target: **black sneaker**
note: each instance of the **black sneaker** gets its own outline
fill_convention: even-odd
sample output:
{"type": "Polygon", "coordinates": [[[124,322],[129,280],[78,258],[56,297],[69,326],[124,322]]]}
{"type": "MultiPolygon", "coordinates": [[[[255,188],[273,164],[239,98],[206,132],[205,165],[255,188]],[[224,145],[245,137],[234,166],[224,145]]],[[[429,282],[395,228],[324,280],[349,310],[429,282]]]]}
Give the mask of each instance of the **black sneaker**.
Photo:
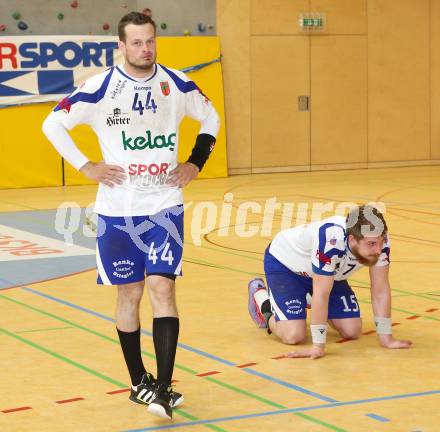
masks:
{"type": "Polygon", "coordinates": [[[147,372],[142,376],[141,383],[137,386],[135,391],[132,386],[129,398],[132,402],[142,404],[148,404],[154,399],[155,395],[155,389],[156,383],[155,379],[153,375],[147,372]]]}
{"type": "Polygon", "coordinates": [[[155,392],[156,392],[156,396],[153,401],[149,404],[148,411],[162,418],[172,419],[172,405],[171,407],[172,399],[172,393],[173,393],[171,385],[161,384],[157,384],[155,392]]]}
{"type": "MultiPolygon", "coordinates": [[[[132,402],[149,405],[156,396],[156,381],[153,375],[147,372],[142,377],[141,383],[137,387],[135,391],[132,387],[129,398],[132,402]]],[[[183,395],[177,392],[171,391],[171,401],[170,406],[173,408],[179,406],[184,400],[183,395]]]]}
{"type": "Polygon", "coordinates": [[[179,406],[179,405],[183,403],[184,399],[183,395],[173,390],[171,392],[171,402],[170,406],[173,408],[175,408],[179,406]]]}

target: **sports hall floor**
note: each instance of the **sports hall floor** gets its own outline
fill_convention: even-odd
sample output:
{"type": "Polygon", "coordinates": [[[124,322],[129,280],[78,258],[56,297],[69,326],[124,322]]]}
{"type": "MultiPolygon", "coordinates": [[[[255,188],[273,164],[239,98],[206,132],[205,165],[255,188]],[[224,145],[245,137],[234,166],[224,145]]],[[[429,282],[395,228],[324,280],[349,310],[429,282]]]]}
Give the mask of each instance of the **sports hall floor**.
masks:
{"type": "MultiPolygon", "coordinates": [[[[312,432],[339,431],[362,432],[440,432],[440,285],[440,167],[405,168],[236,176],[224,179],[194,181],[185,191],[186,202],[192,202],[186,214],[186,225],[184,277],[178,281],[178,301],[181,318],[181,331],[175,371],[176,389],[185,395],[185,403],[175,411],[172,423],[151,416],[143,406],[129,403],[127,390],[128,378],[116,336],[114,320],[115,288],[95,285],[94,238],[83,234],[84,213],[72,237],[74,246],[67,246],[56,231],[68,226],[61,217],[56,221],[56,208],[63,202],[76,202],[84,208],[94,200],[95,186],[0,191],[0,369],[0,432],[42,431],[144,431],[175,430],[185,432],[213,431],[224,432],[312,432]],[[247,313],[247,281],[262,272],[262,255],[271,235],[278,231],[282,221],[281,210],[276,210],[272,230],[261,214],[249,214],[247,228],[264,228],[264,234],[243,236],[243,222],[236,210],[243,202],[254,201],[263,206],[271,197],[285,205],[284,219],[288,219],[288,209],[293,210],[293,218],[311,218],[320,204],[331,203],[323,216],[330,216],[339,203],[381,201],[386,204],[386,215],[391,235],[391,272],[394,337],[409,339],[414,343],[410,350],[387,350],[379,347],[373,329],[367,271],[361,270],[351,281],[361,305],[364,333],[359,340],[346,342],[330,330],[326,357],[314,361],[307,359],[288,359],[282,356],[292,349],[254,326],[247,313]],[[208,227],[198,247],[197,218],[203,206],[218,217],[216,227],[208,227]],[[227,192],[233,192],[231,220],[221,224],[219,213],[227,192]],[[7,240],[25,240],[22,250],[12,250],[7,240]],[[25,253],[27,244],[34,254],[25,253]],[[50,249],[60,252],[36,253],[50,249]]],[[[151,310],[145,297],[142,313],[142,339],[145,364],[155,373],[151,332],[151,310]]]]}

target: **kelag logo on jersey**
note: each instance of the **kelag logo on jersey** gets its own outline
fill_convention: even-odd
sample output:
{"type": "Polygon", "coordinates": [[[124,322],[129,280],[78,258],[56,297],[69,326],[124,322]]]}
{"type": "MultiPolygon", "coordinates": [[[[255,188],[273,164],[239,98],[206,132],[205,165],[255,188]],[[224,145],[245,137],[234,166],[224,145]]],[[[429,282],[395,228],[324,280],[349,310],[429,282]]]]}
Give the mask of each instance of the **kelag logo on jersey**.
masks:
{"type": "Polygon", "coordinates": [[[0,104],[6,104],[10,105],[29,102],[40,102],[52,100],[59,100],[60,96],[70,94],[78,84],[83,82],[89,77],[114,65],[117,46],[116,38],[112,37],[66,36],[13,36],[0,38],[0,104]]]}
{"type": "Polygon", "coordinates": [[[152,136],[151,131],[147,130],[145,136],[129,137],[126,136],[125,131],[122,131],[121,137],[124,150],[143,150],[147,148],[152,149],[159,148],[169,148],[170,152],[174,150],[175,143],[176,133],[173,133],[167,136],[163,135],[152,136]]]}

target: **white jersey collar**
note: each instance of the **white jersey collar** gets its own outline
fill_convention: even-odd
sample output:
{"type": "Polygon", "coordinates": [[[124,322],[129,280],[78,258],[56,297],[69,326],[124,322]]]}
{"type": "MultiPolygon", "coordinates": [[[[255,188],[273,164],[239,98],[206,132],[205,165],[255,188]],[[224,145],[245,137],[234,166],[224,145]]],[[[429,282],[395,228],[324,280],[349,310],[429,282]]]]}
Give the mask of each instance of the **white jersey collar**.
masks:
{"type": "Polygon", "coordinates": [[[126,69],[125,69],[124,65],[120,65],[116,66],[116,68],[119,72],[120,73],[127,78],[133,81],[140,82],[144,83],[152,79],[157,73],[157,65],[155,62],[154,66],[154,70],[150,76],[144,78],[134,77],[127,73],[126,69]]]}

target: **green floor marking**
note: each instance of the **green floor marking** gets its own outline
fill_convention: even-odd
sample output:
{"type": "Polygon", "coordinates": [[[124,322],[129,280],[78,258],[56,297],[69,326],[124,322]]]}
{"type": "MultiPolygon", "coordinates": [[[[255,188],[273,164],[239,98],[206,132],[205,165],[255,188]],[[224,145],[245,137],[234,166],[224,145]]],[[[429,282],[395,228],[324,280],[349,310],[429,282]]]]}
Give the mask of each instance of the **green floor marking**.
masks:
{"type": "Polygon", "coordinates": [[[67,326],[65,327],[61,327],[38,329],[30,330],[16,331],[15,333],[19,334],[22,333],[41,332],[42,331],[62,330],[72,328],[71,326],[67,326]]]}
{"type": "MultiPolygon", "coordinates": [[[[12,302],[36,312],[68,324],[79,329],[87,332],[113,343],[120,345],[119,341],[115,339],[63,318],[2,294],[0,294],[0,298],[12,302]]],[[[80,364],[45,348],[35,343],[0,328],[4,333],[16,338],[59,359],[64,361],[85,371],[94,374],[103,379],[111,380],[112,379],[80,364]]],[[[285,409],[286,407],[242,389],[228,384],[211,377],[202,377],[205,379],[229,389],[235,392],[249,397],[265,404],[281,409],[285,409]]],[[[174,368],[183,370],[195,376],[198,372],[184,366],[176,364],[174,368]]],[[[189,413],[176,409],[175,411],[182,416],[192,420],[199,420],[198,418],[192,417],[189,413]]],[[[222,429],[214,425],[206,425],[206,427],[222,432],[227,432],[222,429]]],[[[128,385],[114,381],[114,384],[121,388],[126,388],[128,385]]],[[[156,358],[153,354],[142,350],[142,353],[151,358],[156,358]]],[[[335,426],[329,425],[332,430],[339,431],[343,431],[335,426]]],[[[313,422],[321,424],[319,420],[313,418],[313,422]]]]}

